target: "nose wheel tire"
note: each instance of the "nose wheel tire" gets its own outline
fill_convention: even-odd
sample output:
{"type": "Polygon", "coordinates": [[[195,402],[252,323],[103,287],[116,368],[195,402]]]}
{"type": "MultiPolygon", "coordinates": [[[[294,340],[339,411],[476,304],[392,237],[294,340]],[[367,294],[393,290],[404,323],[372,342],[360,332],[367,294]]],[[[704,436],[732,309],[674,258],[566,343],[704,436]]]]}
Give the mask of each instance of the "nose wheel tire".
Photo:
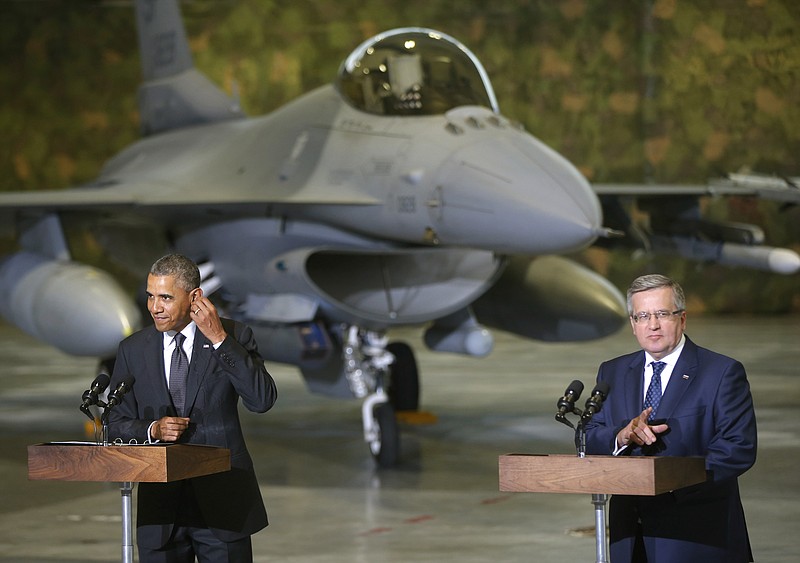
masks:
{"type": "Polygon", "coordinates": [[[388,393],[390,400],[396,411],[417,411],[419,407],[420,391],[418,366],[413,350],[406,342],[392,342],[387,345],[387,349],[394,357],[394,362],[389,366],[390,373],[388,393]]]}
{"type": "Polygon", "coordinates": [[[378,466],[383,468],[392,467],[397,464],[399,457],[400,444],[398,427],[394,409],[390,403],[386,402],[373,406],[373,414],[377,428],[377,433],[369,443],[370,450],[378,466]]]}

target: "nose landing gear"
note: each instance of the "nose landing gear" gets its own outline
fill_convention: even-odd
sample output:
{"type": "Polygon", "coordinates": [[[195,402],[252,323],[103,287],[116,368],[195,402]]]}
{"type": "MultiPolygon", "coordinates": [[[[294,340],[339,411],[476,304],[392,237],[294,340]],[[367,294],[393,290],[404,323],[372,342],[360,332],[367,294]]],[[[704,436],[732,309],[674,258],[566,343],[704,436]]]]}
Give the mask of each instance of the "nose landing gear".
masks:
{"type": "Polygon", "coordinates": [[[398,463],[400,451],[400,439],[395,410],[386,391],[386,381],[390,374],[390,368],[396,357],[386,349],[388,340],[385,335],[351,326],[347,331],[343,353],[345,362],[345,374],[351,390],[356,397],[363,398],[362,411],[364,438],[374,459],[379,467],[392,467],[398,463]]]}

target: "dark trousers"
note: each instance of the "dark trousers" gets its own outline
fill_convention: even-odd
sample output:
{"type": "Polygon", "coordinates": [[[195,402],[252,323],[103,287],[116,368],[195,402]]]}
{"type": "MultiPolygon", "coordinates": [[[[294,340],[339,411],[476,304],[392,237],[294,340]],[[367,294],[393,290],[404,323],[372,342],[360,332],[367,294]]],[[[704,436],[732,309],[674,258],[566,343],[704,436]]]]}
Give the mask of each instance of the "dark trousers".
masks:
{"type": "Polygon", "coordinates": [[[210,563],[253,563],[252,541],[249,536],[235,542],[225,542],[217,538],[207,526],[197,504],[190,481],[184,481],[180,499],[179,509],[172,535],[167,543],[158,550],[138,545],[139,561],[143,563],[210,563]]]}
{"type": "Polygon", "coordinates": [[[248,537],[236,542],[221,542],[208,528],[179,527],[170,542],[161,549],[155,550],[139,547],[139,562],[144,563],[195,563],[195,561],[202,563],[252,563],[253,557],[251,539],[248,537]]]}

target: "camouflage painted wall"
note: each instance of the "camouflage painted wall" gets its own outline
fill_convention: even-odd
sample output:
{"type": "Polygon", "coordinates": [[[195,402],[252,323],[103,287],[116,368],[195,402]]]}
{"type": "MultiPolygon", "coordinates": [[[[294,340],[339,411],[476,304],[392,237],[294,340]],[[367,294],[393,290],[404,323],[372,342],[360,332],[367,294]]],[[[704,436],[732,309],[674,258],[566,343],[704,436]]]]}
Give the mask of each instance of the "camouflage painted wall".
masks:
{"type": "MultiPolygon", "coordinates": [[[[463,41],[482,61],[492,79],[502,111],[573,161],[591,181],[697,182],[745,167],[768,173],[800,175],[800,4],[794,0],[535,0],[406,0],[255,0],[195,1],[182,4],[197,66],[229,91],[236,89],[248,114],[261,114],[333,78],[342,59],[366,37],[396,26],[434,27],[463,41]]],[[[132,8],[125,1],[45,0],[34,2],[3,2],[0,24],[0,101],[0,190],[61,188],[91,179],[106,159],[138,137],[135,93],[140,74],[132,8]]],[[[578,256],[624,288],[632,276],[658,268],[682,280],[696,310],[731,311],[800,311],[798,276],[785,277],[665,259],[648,260],[625,253],[591,250],[578,256]]],[[[708,202],[714,216],[763,224],[770,243],[800,249],[800,211],[763,203],[733,199],[708,202]]]]}

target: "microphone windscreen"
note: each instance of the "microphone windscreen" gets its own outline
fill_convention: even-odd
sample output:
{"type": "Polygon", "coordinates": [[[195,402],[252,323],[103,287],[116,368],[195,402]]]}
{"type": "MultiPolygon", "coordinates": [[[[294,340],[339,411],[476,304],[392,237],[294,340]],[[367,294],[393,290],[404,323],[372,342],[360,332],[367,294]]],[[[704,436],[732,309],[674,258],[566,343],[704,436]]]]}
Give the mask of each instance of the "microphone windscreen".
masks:
{"type": "Polygon", "coordinates": [[[597,383],[592,393],[592,394],[601,393],[604,397],[607,396],[610,390],[610,385],[603,381],[597,383]]]}
{"type": "Polygon", "coordinates": [[[92,388],[96,388],[97,392],[100,393],[105,390],[108,386],[110,382],[110,376],[105,373],[100,373],[96,378],[92,385],[92,388]]]}
{"type": "Polygon", "coordinates": [[[580,396],[584,388],[584,384],[579,380],[574,380],[568,387],[565,393],[566,396],[571,392],[574,394],[576,399],[580,396]]]}

